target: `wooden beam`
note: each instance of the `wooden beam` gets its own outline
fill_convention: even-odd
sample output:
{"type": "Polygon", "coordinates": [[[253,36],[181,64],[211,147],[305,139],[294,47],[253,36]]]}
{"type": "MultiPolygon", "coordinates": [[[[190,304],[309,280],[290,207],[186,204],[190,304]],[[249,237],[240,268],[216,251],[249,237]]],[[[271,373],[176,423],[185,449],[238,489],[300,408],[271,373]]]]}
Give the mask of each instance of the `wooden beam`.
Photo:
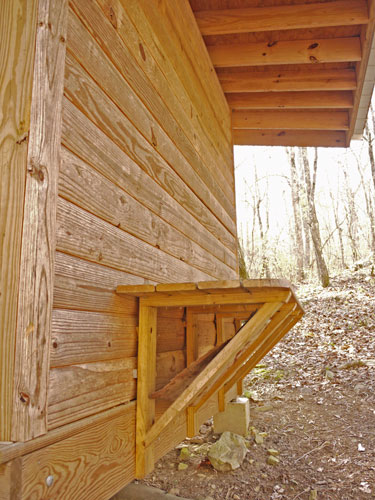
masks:
{"type": "MultiPolygon", "coordinates": [[[[195,306],[206,305],[237,304],[254,304],[283,301],[290,291],[280,291],[270,290],[268,291],[255,291],[251,293],[242,292],[244,293],[225,294],[217,293],[205,295],[199,295],[193,294],[189,295],[161,296],[160,295],[143,298],[144,304],[149,306],[160,307],[195,306]]],[[[118,288],[118,293],[121,293],[118,288]]]]}
{"type": "Polygon", "coordinates": [[[232,112],[232,125],[233,129],[258,129],[311,130],[348,130],[349,126],[349,119],[347,111],[328,111],[306,110],[237,110],[232,112]]]}
{"type": "Polygon", "coordinates": [[[232,93],[226,94],[228,103],[232,110],[237,109],[308,109],[312,108],[321,109],[327,108],[332,109],[348,109],[353,107],[353,93],[350,91],[303,91],[301,92],[295,91],[293,92],[263,92],[241,93],[232,93]]]}
{"type": "Polygon", "coordinates": [[[153,469],[154,465],[153,447],[149,446],[146,450],[145,441],[147,433],[153,424],[155,417],[155,401],[149,397],[155,390],[156,366],[157,313],[157,309],[153,307],[148,307],[143,304],[143,299],[140,299],[139,312],[138,358],[137,391],[137,408],[136,431],[136,478],[142,478],[153,469]]]}
{"type": "MultiPolygon", "coordinates": [[[[160,434],[166,426],[170,424],[179,412],[188,407],[190,402],[199,394],[215,375],[235,355],[254,333],[261,331],[270,319],[282,306],[283,301],[264,304],[259,310],[246,324],[240,331],[207,366],[203,370],[190,385],[176,400],[166,411],[163,416],[153,426],[147,434],[146,441],[146,447],[151,446],[154,441],[160,434]]],[[[284,292],[284,301],[288,301],[290,297],[290,292],[284,292]]]]}
{"type": "Polygon", "coordinates": [[[315,3],[295,5],[285,5],[265,7],[255,7],[249,8],[200,11],[195,13],[196,19],[202,35],[215,35],[293,29],[366,24],[369,20],[366,0],[351,1],[353,0],[340,0],[327,3],[315,3]]]}
{"type": "Polygon", "coordinates": [[[67,16],[68,4],[67,0],[39,0],[36,38],[29,141],[26,170],[24,212],[21,255],[21,267],[18,303],[13,402],[12,440],[27,440],[47,432],[47,395],[53,294],[56,220],[56,209],[58,190],[58,176],[60,165],[61,131],[62,125],[62,103],[64,79],[67,16]]]}
{"type": "Polygon", "coordinates": [[[345,131],[320,131],[298,130],[242,130],[233,130],[233,137],[234,145],[252,145],[275,146],[288,146],[311,147],[345,147],[345,131]]]}
{"type": "Polygon", "coordinates": [[[0,104],[2,113],[0,132],[0,199],[1,203],[0,216],[0,377],[0,441],[10,441],[13,399],[14,352],[16,339],[17,303],[19,277],[25,179],[25,167],[27,160],[28,138],[30,127],[30,104],[32,93],[33,66],[35,45],[37,6],[37,1],[5,0],[1,6],[0,57],[2,68],[0,79],[0,104]]]}
{"type": "Polygon", "coordinates": [[[202,397],[195,404],[196,411],[227,381],[229,377],[232,377],[236,373],[252,354],[261,344],[267,336],[272,335],[279,326],[285,322],[286,318],[289,318],[290,316],[296,308],[296,304],[291,303],[283,305],[280,311],[275,314],[265,329],[259,334],[259,332],[255,331],[251,338],[251,342],[237,358],[233,364],[222,374],[202,397]]]}
{"type": "Polygon", "coordinates": [[[268,337],[264,343],[249,359],[233,376],[224,386],[224,392],[226,392],[230,389],[232,385],[242,378],[246,376],[259,362],[281,339],[300,319],[301,315],[297,314],[296,316],[290,317],[286,317],[284,321],[278,326],[274,335],[268,337]]]}
{"type": "Polygon", "coordinates": [[[346,38],[320,39],[279,41],[233,44],[229,44],[211,45],[207,47],[213,63],[215,67],[232,67],[276,65],[285,64],[307,64],[361,61],[361,45],[359,37],[348,37],[346,38]]]}
{"type": "Polygon", "coordinates": [[[186,309],[186,361],[187,367],[194,362],[197,356],[197,340],[196,329],[194,320],[195,316],[192,311],[188,306],[186,309]]]}
{"type": "Polygon", "coordinates": [[[322,69],[284,70],[275,70],[271,68],[263,71],[232,70],[218,73],[224,92],[228,93],[249,92],[310,91],[345,90],[356,90],[356,74],[354,69],[322,69]]]}

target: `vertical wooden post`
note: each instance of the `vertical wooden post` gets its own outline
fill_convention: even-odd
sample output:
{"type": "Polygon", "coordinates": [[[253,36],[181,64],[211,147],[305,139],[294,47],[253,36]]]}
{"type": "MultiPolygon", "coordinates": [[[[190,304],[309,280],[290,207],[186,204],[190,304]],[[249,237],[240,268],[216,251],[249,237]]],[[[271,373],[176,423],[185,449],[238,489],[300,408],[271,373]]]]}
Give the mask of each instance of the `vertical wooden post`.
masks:
{"type": "Polygon", "coordinates": [[[150,394],[155,391],[156,365],[156,350],[157,328],[157,308],[146,306],[142,304],[142,298],[139,299],[139,324],[138,347],[138,365],[137,388],[137,408],[136,431],[136,477],[140,479],[153,469],[154,465],[153,445],[145,446],[145,440],[148,431],[154,423],[155,413],[155,400],[149,398],[150,394]]]}
{"type": "Polygon", "coordinates": [[[2,63],[2,72],[0,76],[0,104],[1,108],[0,135],[0,304],[0,441],[11,441],[11,428],[13,397],[14,356],[16,332],[18,287],[19,278],[26,161],[27,161],[28,136],[30,127],[30,103],[31,99],[36,27],[37,1],[6,0],[1,3],[0,59],[2,63]]]}
{"type": "Polygon", "coordinates": [[[197,345],[196,330],[194,322],[194,314],[188,306],[186,309],[186,363],[188,367],[192,362],[196,360],[197,354],[197,345]]]}
{"type": "Polygon", "coordinates": [[[68,1],[64,0],[34,0],[30,3],[38,4],[30,121],[29,133],[25,137],[28,142],[27,160],[25,164],[25,189],[20,272],[18,290],[17,326],[16,333],[14,367],[13,407],[11,440],[24,441],[45,433],[47,429],[47,398],[49,365],[50,335],[53,294],[56,212],[60,158],[62,119],[62,101],[63,93],[68,1]]]}
{"type": "Polygon", "coordinates": [[[237,382],[237,395],[240,396],[243,394],[243,378],[241,377],[237,382]]]}

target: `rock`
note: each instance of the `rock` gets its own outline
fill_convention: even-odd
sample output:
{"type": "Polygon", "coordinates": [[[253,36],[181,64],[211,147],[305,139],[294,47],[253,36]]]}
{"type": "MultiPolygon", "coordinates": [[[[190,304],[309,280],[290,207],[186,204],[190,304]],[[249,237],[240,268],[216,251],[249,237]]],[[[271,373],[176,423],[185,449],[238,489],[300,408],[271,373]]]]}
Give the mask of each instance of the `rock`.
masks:
{"type": "Polygon", "coordinates": [[[326,373],[325,374],[327,379],[331,380],[333,379],[335,375],[334,374],[331,370],[326,370],[326,373]]]}
{"type": "Polygon", "coordinates": [[[269,449],[268,448],[267,453],[272,456],[277,456],[279,455],[279,451],[275,449],[269,449]]]}
{"type": "Polygon", "coordinates": [[[195,444],[204,444],[202,443],[206,442],[206,438],[205,438],[201,436],[197,436],[195,437],[194,437],[190,439],[190,443],[195,444]]]}
{"type": "Polygon", "coordinates": [[[179,462],[178,469],[179,471],[183,471],[187,469],[188,468],[188,464],[181,462],[180,464],[179,462]]]}
{"type": "Polygon", "coordinates": [[[179,457],[181,460],[185,460],[189,458],[191,454],[189,448],[185,446],[186,447],[181,448],[179,457]]]}
{"type": "Polygon", "coordinates": [[[176,495],[177,497],[180,493],[180,490],[177,488],[172,488],[167,492],[171,495],[176,495]]]}
{"type": "Polygon", "coordinates": [[[254,437],[254,439],[257,445],[258,444],[263,444],[264,440],[263,435],[262,437],[260,433],[256,433],[254,437]]]}
{"type": "Polygon", "coordinates": [[[209,448],[208,457],[211,463],[216,470],[224,472],[230,471],[240,467],[245,457],[248,450],[246,445],[246,441],[243,437],[227,431],[222,434],[220,439],[209,448]]]}
{"type": "Polygon", "coordinates": [[[317,498],[317,490],[312,490],[310,491],[309,500],[317,500],[318,496],[317,498]]]}
{"type": "Polygon", "coordinates": [[[365,384],[359,383],[354,386],[354,391],[358,394],[362,394],[367,392],[368,388],[365,384]]]}
{"type": "Polygon", "coordinates": [[[270,465],[275,466],[273,465],[278,465],[280,461],[279,460],[279,459],[272,455],[269,455],[267,459],[267,464],[270,465]]]}

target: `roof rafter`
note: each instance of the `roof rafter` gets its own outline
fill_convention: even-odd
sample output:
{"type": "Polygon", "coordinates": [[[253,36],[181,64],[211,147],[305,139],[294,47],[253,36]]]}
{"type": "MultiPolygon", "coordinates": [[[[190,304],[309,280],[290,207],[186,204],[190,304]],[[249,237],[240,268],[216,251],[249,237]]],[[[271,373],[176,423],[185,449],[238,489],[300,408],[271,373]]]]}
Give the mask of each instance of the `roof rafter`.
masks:
{"type": "Polygon", "coordinates": [[[207,47],[213,63],[215,67],[226,67],[259,66],[278,64],[309,64],[339,62],[353,62],[361,60],[361,45],[359,37],[350,37],[346,38],[279,41],[276,40],[271,42],[249,43],[221,45],[213,45],[207,47]]]}
{"type": "Polygon", "coordinates": [[[296,29],[303,28],[322,27],[366,24],[369,20],[366,0],[355,1],[351,0],[340,0],[327,3],[319,3],[248,8],[202,11],[194,12],[202,35],[218,35],[251,32],[296,29]]]}

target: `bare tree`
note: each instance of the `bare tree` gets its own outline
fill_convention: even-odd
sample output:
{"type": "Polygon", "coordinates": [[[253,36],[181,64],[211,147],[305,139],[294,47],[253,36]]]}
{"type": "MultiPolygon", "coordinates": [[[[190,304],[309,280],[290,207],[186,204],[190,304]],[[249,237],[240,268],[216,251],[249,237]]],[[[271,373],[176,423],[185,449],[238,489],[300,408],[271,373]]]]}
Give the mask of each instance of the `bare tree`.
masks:
{"type": "Polygon", "coordinates": [[[300,157],[302,164],[304,175],[304,185],[307,202],[308,212],[307,210],[308,226],[309,226],[315,254],[319,278],[322,286],[325,287],[329,286],[329,275],[327,266],[323,254],[319,225],[315,203],[315,197],[316,181],[318,162],[318,150],[315,148],[313,164],[312,165],[312,173],[308,156],[307,148],[300,148],[300,157]]]}
{"type": "Polygon", "coordinates": [[[371,104],[369,111],[368,117],[365,128],[365,132],[363,138],[367,142],[368,146],[368,152],[370,163],[372,178],[375,190],[375,156],[374,151],[375,129],[375,115],[373,105],[371,104]]]}
{"type": "Polygon", "coordinates": [[[299,282],[305,278],[304,265],[303,231],[302,226],[302,220],[300,196],[300,184],[297,172],[295,153],[294,148],[287,148],[286,151],[288,156],[290,167],[290,183],[292,202],[294,225],[294,239],[295,245],[294,250],[297,263],[297,278],[299,282]]]}

